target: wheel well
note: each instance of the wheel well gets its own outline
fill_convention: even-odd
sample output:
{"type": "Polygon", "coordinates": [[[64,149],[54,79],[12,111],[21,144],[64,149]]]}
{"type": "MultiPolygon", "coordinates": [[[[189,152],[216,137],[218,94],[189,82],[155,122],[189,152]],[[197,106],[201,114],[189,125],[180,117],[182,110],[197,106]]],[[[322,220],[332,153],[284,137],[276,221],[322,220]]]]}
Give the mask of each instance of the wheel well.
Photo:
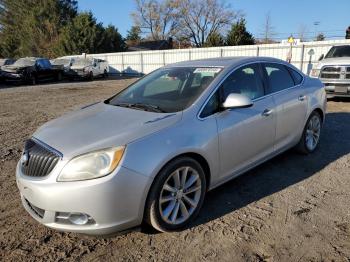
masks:
{"type": "MultiPolygon", "coordinates": [[[[180,157],[189,157],[195,160],[200,164],[204,171],[206,179],[207,189],[208,191],[210,184],[210,180],[211,176],[210,169],[209,165],[206,159],[198,153],[188,152],[189,153],[184,153],[176,156],[171,159],[166,163],[163,166],[160,170],[162,170],[167,164],[176,159],[180,157]]],[[[148,191],[145,203],[147,203],[150,192],[150,190],[152,187],[156,179],[156,178],[160,171],[158,173],[153,180],[153,181],[148,191]]],[[[144,210],[143,217],[145,213],[145,208],[144,210]]]]}
{"type": "Polygon", "coordinates": [[[189,152],[190,153],[186,153],[178,155],[167,162],[162,168],[172,161],[180,157],[188,157],[192,158],[198,162],[201,166],[202,167],[205,174],[206,179],[207,189],[209,188],[211,175],[210,168],[208,163],[206,159],[201,155],[197,153],[189,152]]]}
{"type": "Polygon", "coordinates": [[[318,113],[319,113],[319,115],[321,116],[322,124],[324,121],[324,113],[320,108],[316,108],[314,111],[318,113]]]}

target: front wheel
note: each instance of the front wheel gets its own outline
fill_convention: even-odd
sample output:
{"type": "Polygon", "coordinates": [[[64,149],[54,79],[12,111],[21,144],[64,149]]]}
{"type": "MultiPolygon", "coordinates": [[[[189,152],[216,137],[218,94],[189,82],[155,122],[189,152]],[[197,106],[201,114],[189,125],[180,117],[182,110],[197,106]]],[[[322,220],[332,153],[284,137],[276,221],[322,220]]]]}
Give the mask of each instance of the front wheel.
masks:
{"type": "Polygon", "coordinates": [[[320,115],[318,112],[314,111],[310,116],[306,124],[304,129],[303,134],[297,146],[297,150],[300,152],[304,154],[308,154],[314,152],[318,146],[320,137],[321,131],[322,120],[320,115]]]}
{"type": "Polygon", "coordinates": [[[37,77],[33,74],[31,74],[29,79],[29,83],[32,85],[36,85],[37,83],[37,77]]]}
{"type": "Polygon", "coordinates": [[[145,221],[154,228],[162,232],[169,232],[178,230],[183,228],[191,222],[198,214],[204,200],[206,189],[206,180],[204,172],[200,164],[192,158],[186,157],[181,157],[173,161],[166,165],[156,178],[148,196],[145,211],[145,221]]]}
{"type": "Polygon", "coordinates": [[[107,70],[104,70],[103,77],[104,78],[108,78],[108,74],[107,70]]]}

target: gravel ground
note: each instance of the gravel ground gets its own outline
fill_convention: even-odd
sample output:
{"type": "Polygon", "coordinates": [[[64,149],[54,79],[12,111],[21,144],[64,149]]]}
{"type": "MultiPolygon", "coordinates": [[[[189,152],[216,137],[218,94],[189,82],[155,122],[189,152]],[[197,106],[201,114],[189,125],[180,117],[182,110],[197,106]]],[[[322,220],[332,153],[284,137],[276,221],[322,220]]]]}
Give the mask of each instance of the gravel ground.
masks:
{"type": "Polygon", "coordinates": [[[32,219],[22,208],[15,180],[15,166],[20,156],[24,140],[30,136],[40,125],[69,111],[110,96],[133,81],[133,79],[116,79],[103,81],[63,83],[31,87],[27,86],[4,88],[0,91],[0,261],[90,261],[131,260],[146,261],[150,260],[165,261],[340,261],[350,261],[350,99],[335,100],[329,101],[326,123],[323,130],[320,147],[313,155],[305,156],[299,155],[293,151],[288,151],[240,177],[216,189],[208,194],[203,208],[197,220],[186,230],[175,233],[135,232],[108,238],[97,238],[68,233],[57,232],[46,228],[32,219]]]}

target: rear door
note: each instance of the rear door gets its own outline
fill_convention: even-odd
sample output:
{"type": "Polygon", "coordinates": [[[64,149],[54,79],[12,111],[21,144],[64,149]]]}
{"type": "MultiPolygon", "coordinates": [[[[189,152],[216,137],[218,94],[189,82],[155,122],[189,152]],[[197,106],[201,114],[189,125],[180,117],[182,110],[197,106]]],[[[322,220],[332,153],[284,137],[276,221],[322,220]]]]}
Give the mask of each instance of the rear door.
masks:
{"type": "Polygon", "coordinates": [[[219,146],[221,173],[223,178],[228,177],[237,172],[242,171],[273,153],[273,149],[275,136],[275,128],[276,122],[274,108],[274,102],[272,96],[265,96],[264,84],[263,82],[260,65],[256,63],[244,66],[235,70],[223,83],[220,88],[221,94],[221,104],[230,93],[239,93],[247,96],[253,100],[253,106],[246,108],[238,108],[221,112],[216,115],[218,128],[219,146]]]}
{"type": "Polygon", "coordinates": [[[301,86],[303,78],[297,71],[285,65],[277,63],[264,63],[263,66],[264,73],[267,79],[268,85],[268,93],[271,94],[276,105],[276,128],[275,149],[276,151],[285,149],[298,141],[304,126],[307,109],[307,98],[305,90],[301,86]]]}

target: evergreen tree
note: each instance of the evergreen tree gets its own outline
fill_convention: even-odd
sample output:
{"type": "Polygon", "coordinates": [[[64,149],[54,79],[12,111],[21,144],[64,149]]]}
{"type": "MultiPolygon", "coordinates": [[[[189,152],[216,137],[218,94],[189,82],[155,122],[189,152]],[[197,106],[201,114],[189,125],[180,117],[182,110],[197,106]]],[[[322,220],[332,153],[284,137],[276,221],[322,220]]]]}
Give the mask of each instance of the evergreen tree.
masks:
{"type": "Polygon", "coordinates": [[[62,30],[58,47],[60,55],[69,54],[94,53],[98,50],[103,41],[103,27],[101,24],[97,24],[96,21],[91,12],[85,12],[79,14],[73,19],[71,23],[67,24],[62,30]]]}
{"type": "Polygon", "coordinates": [[[221,34],[217,32],[213,32],[208,36],[206,41],[204,45],[204,47],[209,47],[224,46],[225,44],[224,38],[223,38],[221,34]]]}
{"type": "Polygon", "coordinates": [[[255,44],[255,41],[252,35],[247,31],[246,26],[246,22],[244,18],[242,18],[232,25],[231,29],[228,33],[228,34],[226,38],[226,44],[230,46],[243,45],[251,45],[255,44]]]}
{"type": "Polygon", "coordinates": [[[103,41],[101,46],[99,47],[100,51],[104,53],[109,52],[116,52],[125,51],[126,49],[126,45],[124,40],[120,33],[119,33],[117,28],[111,25],[108,26],[108,27],[104,29],[103,36],[103,41]]]}
{"type": "Polygon", "coordinates": [[[0,0],[0,5],[3,9],[0,13],[0,34],[1,40],[0,44],[1,56],[11,57],[34,56],[44,56],[51,57],[55,55],[53,47],[57,43],[62,26],[69,23],[73,16],[75,16],[77,11],[77,5],[76,1],[70,0],[0,0]]]}
{"type": "Polygon", "coordinates": [[[132,26],[130,30],[127,31],[127,35],[126,40],[131,41],[140,41],[141,39],[141,35],[140,37],[141,31],[141,30],[139,26],[132,26]]]}
{"type": "Polygon", "coordinates": [[[77,1],[73,0],[0,0],[0,57],[8,57],[41,56],[50,58],[64,55],[79,54],[84,52],[88,53],[109,52],[121,51],[125,49],[125,43],[121,36],[115,27],[111,26],[104,28],[100,22],[99,24],[91,13],[77,13],[77,1]]]}

